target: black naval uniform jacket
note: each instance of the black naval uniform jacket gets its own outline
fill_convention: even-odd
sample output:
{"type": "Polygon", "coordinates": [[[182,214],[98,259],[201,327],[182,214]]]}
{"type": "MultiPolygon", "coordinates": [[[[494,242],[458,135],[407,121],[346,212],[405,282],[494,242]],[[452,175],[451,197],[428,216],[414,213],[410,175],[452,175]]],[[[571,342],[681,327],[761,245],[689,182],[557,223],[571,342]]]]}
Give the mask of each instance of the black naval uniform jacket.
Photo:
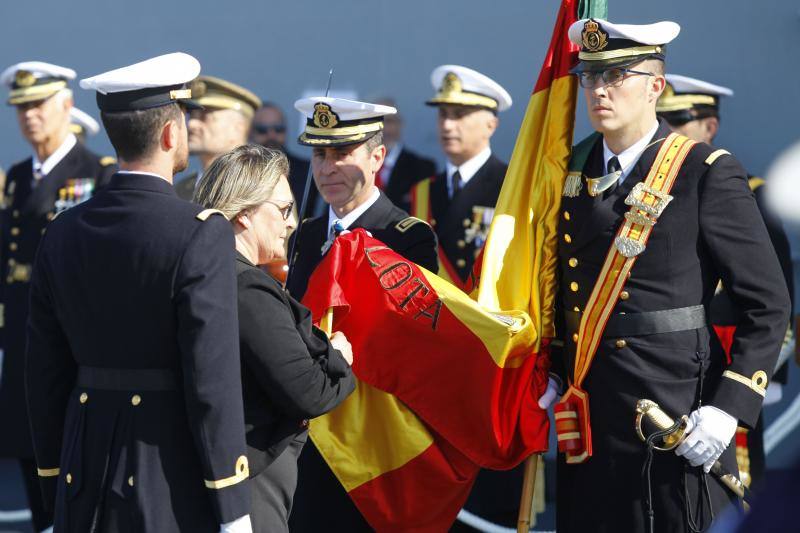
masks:
{"type": "Polygon", "coordinates": [[[507,169],[507,165],[492,154],[487,161],[451,200],[448,193],[446,173],[439,173],[431,184],[430,192],[433,223],[438,239],[439,245],[463,281],[469,279],[476,258],[485,242],[495,207],[507,169]]]}
{"type": "MultiPolygon", "coordinates": [[[[312,442],[308,442],[304,448],[299,461],[298,484],[290,521],[290,531],[300,533],[316,533],[320,531],[331,530],[353,533],[372,531],[312,442]]],[[[435,235],[429,225],[412,217],[394,206],[383,193],[348,229],[363,228],[401,255],[435,273],[438,269],[435,235]]],[[[289,292],[297,299],[301,299],[305,292],[310,275],[323,258],[321,248],[327,239],[328,216],[324,215],[304,222],[298,245],[296,265],[288,283],[289,292]]]]}
{"type": "MultiPolygon", "coordinates": [[[[406,212],[398,208],[388,199],[384,193],[380,193],[379,199],[352,223],[348,229],[364,228],[376,238],[404,257],[435,273],[439,270],[436,249],[436,237],[428,224],[409,216],[406,212]]],[[[300,233],[300,240],[297,246],[294,268],[288,281],[287,288],[292,296],[301,301],[311,275],[324,256],[322,248],[328,238],[328,214],[304,221],[300,233]]]]}
{"type": "Polygon", "coordinates": [[[97,156],[79,142],[33,187],[32,157],[9,168],[5,188],[6,206],[0,215],[2,232],[0,239],[0,329],[0,348],[4,350],[0,380],[0,417],[5,433],[0,442],[0,456],[27,458],[33,458],[28,417],[24,405],[23,373],[25,344],[25,325],[27,321],[31,270],[35,254],[45,228],[58,212],[90,197],[106,184],[116,169],[114,158],[97,156]],[[90,182],[94,186],[91,191],[85,186],[90,182]]]}
{"type": "Polygon", "coordinates": [[[55,531],[216,532],[220,525],[249,513],[250,507],[244,428],[237,317],[234,241],[230,224],[221,215],[202,213],[200,206],[178,199],[171,184],[153,175],[117,173],[104,191],[82,204],[64,212],[50,224],[40,246],[33,272],[25,379],[36,460],[48,506],[55,504],[55,531]]]}
{"type": "MultiPolygon", "coordinates": [[[[583,388],[589,393],[594,455],[583,465],[559,465],[559,531],[646,531],[642,505],[643,488],[641,474],[646,448],[633,431],[636,402],[643,397],[653,400],[675,418],[704,405],[713,405],[752,427],[758,418],[763,398],[753,380],[763,372],[770,379],[789,318],[789,299],[785,281],[742,167],[731,154],[710,158],[716,148],[698,143],[687,156],[670,194],[674,197],[655,225],[645,250],[640,254],[612,312],[612,317],[647,312],[701,305],[707,308],[720,278],[742,311],[733,346],[733,363],[729,366],[710,326],[667,333],[602,338],[583,388]]],[[[662,120],[652,141],[623,183],[607,196],[589,197],[585,180],[578,197],[563,197],[559,231],[560,313],[582,312],[628,206],[623,202],[635,184],[644,180],[669,129],[662,120]]],[[[699,510],[695,507],[704,500],[699,468],[693,468],[672,452],[655,452],[652,479],[656,531],[685,531],[688,518],[683,492],[687,489],[695,523],[707,526],[710,519],[709,507],[699,510]]],[[[583,170],[584,178],[605,175],[601,138],[597,139],[583,170]]],[[[733,498],[709,475],[708,482],[715,516],[733,498]]],[[[574,350],[573,332],[563,327],[561,333],[565,346],[563,377],[571,376],[574,350]]],[[[733,445],[720,458],[730,472],[737,472],[733,445]]]]}
{"type": "Polygon", "coordinates": [[[286,447],[291,439],[306,433],[309,419],[325,414],[341,402],[354,390],[355,382],[349,365],[338,350],[331,345],[325,333],[313,326],[310,311],[287,293],[279,282],[252,264],[237,252],[236,266],[238,293],[238,308],[245,417],[251,477],[256,475],[270,464],[286,447]]]}
{"type": "Polygon", "coordinates": [[[405,211],[410,211],[410,189],[418,182],[423,179],[433,177],[437,171],[434,161],[418,155],[404,146],[397,158],[388,178],[388,184],[384,189],[384,193],[396,206],[405,211]]]}

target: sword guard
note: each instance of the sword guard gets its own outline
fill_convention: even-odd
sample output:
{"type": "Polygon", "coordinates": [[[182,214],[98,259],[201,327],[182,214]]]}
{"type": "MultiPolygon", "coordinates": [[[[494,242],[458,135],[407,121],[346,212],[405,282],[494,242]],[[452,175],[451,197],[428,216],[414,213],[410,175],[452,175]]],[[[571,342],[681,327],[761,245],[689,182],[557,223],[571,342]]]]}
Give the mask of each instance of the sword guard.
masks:
{"type": "MultiPolygon", "coordinates": [[[[647,439],[642,426],[645,419],[655,426],[660,431],[668,429],[674,425],[675,421],[661,409],[657,403],[651,400],[646,399],[642,399],[637,402],[636,410],[635,429],[637,434],[642,441],[646,443],[647,439]]],[[[686,436],[688,425],[688,417],[684,415],[680,419],[678,428],[671,433],[663,437],[663,446],[654,446],[655,449],[662,451],[667,451],[675,449],[684,440],[686,436]]]]}

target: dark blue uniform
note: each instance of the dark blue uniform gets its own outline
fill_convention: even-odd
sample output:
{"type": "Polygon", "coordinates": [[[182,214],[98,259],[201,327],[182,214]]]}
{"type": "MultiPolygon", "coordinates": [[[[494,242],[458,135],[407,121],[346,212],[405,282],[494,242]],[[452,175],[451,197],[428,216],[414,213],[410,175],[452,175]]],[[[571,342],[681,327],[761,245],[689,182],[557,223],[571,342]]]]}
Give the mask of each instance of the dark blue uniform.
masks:
{"type": "Polygon", "coordinates": [[[50,224],[42,240],[33,271],[26,366],[27,396],[37,462],[47,504],[55,504],[55,531],[99,531],[216,532],[220,525],[250,512],[245,441],[238,343],[234,243],[231,227],[224,218],[177,198],[171,184],[157,176],[123,173],[114,175],[108,187],[90,200],[61,214],[50,224]]]}
{"type": "Polygon", "coordinates": [[[0,346],[4,351],[0,373],[0,424],[5,432],[0,442],[0,456],[20,459],[35,528],[41,530],[50,525],[49,513],[43,509],[36,475],[27,410],[22,408],[25,401],[23,376],[25,341],[25,325],[27,320],[31,270],[36,251],[45,228],[58,212],[89,198],[108,181],[116,169],[115,160],[109,157],[99,157],[78,142],[46,175],[35,183],[33,175],[32,158],[25,159],[9,169],[5,186],[5,208],[0,215],[2,234],[0,238],[0,301],[3,326],[0,330],[0,346]]]}
{"type": "MultiPolygon", "coordinates": [[[[771,377],[789,318],[789,296],[782,273],[744,171],[734,157],[705,144],[696,144],[685,160],[670,193],[674,198],[655,224],[645,250],[640,254],[612,312],[583,388],[589,393],[594,455],[584,464],[558,466],[558,531],[645,532],[642,470],[646,447],[634,433],[635,405],[641,397],[653,400],[674,417],[689,413],[701,405],[714,405],[752,428],[756,424],[763,399],[763,389],[771,377]],[[705,315],[720,278],[741,311],[730,367],[725,365],[725,357],[705,315]]],[[[563,198],[559,231],[561,334],[565,347],[561,372],[565,381],[572,374],[575,346],[573,335],[627,207],[624,201],[635,185],[644,180],[663,141],[671,131],[664,121],[626,179],[614,191],[589,197],[585,180],[578,196],[563,198]]],[[[690,521],[701,529],[733,499],[729,491],[716,481],[671,452],[656,452],[651,474],[656,531],[688,531],[690,521]]],[[[595,178],[606,174],[601,137],[597,136],[582,171],[583,177],[595,178]]],[[[736,472],[734,447],[730,445],[720,459],[730,472],[736,472]]]]}

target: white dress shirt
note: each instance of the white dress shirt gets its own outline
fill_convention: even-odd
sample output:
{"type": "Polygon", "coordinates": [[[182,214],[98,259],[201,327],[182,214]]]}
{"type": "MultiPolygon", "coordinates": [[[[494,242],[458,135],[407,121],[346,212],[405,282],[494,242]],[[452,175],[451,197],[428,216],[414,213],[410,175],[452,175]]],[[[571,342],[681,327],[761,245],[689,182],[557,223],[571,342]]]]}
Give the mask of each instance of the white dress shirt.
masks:
{"type": "Polygon", "coordinates": [[[462,189],[477,172],[488,160],[491,156],[491,147],[488,146],[474,157],[457,167],[448,160],[446,163],[446,173],[448,194],[452,199],[453,193],[453,176],[457,170],[460,175],[462,183],[462,189]]]}
{"type": "Polygon", "coordinates": [[[70,132],[60,146],[48,157],[42,163],[34,153],[32,160],[32,169],[35,180],[40,179],[48,175],[52,170],[72,149],[77,144],[77,137],[70,132]]]}
{"type": "Polygon", "coordinates": [[[363,203],[347,214],[340,218],[337,216],[332,207],[329,206],[327,234],[330,237],[334,225],[337,221],[344,229],[348,229],[350,225],[356,221],[359,217],[377,201],[380,196],[380,191],[375,187],[370,197],[363,203]]]}
{"type": "Polygon", "coordinates": [[[603,139],[604,174],[608,167],[608,163],[611,158],[617,156],[622,172],[619,181],[620,185],[630,173],[640,157],[649,144],[658,129],[659,124],[657,121],[652,128],[642,138],[619,154],[614,154],[603,139]]]}
{"type": "Polygon", "coordinates": [[[169,182],[169,180],[163,176],[154,173],[142,171],[134,171],[120,170],[116,172],[118,173],[116,174],[137,174],[146,175],[162,179],[169,182]]]}

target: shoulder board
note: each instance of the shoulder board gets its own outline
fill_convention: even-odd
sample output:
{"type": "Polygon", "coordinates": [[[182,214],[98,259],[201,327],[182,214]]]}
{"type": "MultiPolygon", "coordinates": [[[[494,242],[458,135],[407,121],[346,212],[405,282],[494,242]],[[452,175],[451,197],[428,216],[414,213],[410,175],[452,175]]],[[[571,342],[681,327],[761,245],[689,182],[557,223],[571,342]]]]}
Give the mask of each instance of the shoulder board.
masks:
{"type": "Polygon", "coordinates": [[[718,149],[713,152],[708,156],[704,162],[705,164],[710,166],[713,165],[716,160],[720,157],[724,155],[730,155],[730,152],[724,149],[718,149]]]}
{"type": "Polygon", "coordinates": [[[410,216],[400,221],[400,222],[395,225],[395,229],[402,233],[404,233],[413,226],[419,223],[427,225],[427,223],[421,219],[411,216],[410,216]]]}
{"type": "Polygon", "coordinates": [[[216,214],[222,215],[224,217],[222,211],[215,209],[205,209],[196,215],[196,218],[202,221],[207,220],[211,215],[216,214]]]}
{"type": "Polygon", "coordinates": [[[750,186],[751,191],[754,191],[765,184],[766,183],[764,179],[756,176],[751,176],[748,180],[749,188],[750,186]]]}
{"type": "Polygon", "coordinates": [[[99,159],[99,164],[102,166],[108,166],[116,164],[117,162],[116,158],[111,156],[104,156],[99,159]]]}

